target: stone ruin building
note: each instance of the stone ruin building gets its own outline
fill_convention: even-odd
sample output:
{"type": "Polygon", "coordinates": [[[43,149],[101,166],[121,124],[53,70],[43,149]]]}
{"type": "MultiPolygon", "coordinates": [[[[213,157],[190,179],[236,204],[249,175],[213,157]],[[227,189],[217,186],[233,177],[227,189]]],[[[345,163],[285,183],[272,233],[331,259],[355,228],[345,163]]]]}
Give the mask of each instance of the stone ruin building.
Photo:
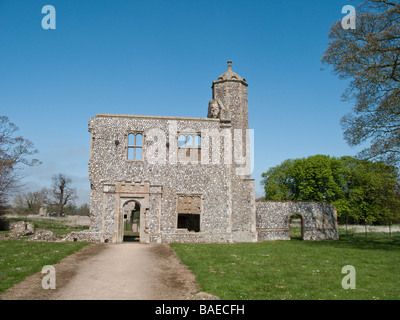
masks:
{"type": "Polygon", "coordinates": [[[251,176],[250,141],[253,133],[249,128],[247,92],[248,85],[245,79],[232,71],[231,62],[228,60],[228,70],[212,82],[212,98],[208,106],[207,117],[202,118],[108,114],[99,114],[88,121],[91,140],[89,175],[91,186],[90,208],[91,214],[91,228],[87,231],[73,233],[69,239],[118,243],[123,241],[126,223],[135,227],[142,243],[169,243],[173,242],[212,243],[252,242],[268,240],[290,239],[289,230],[290,218],[294,213],[301,216],[302,238],[306,240],[338,239],[336,208],[325,203],[289,202],[255,202],[255,183],[251,176]]]}

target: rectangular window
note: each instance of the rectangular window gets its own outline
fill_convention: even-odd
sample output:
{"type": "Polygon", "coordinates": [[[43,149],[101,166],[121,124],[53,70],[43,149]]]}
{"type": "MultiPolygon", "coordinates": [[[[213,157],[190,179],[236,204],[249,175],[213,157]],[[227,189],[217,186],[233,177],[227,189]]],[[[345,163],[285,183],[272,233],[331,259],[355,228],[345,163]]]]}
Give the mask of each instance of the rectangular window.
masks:
{"type": "Polygon", "coordinates": [[[128,136],[127,160],[143,160],[142,150],[143,146],[143,132],[136,132],[132,133],[129,133],[128,136]]]}

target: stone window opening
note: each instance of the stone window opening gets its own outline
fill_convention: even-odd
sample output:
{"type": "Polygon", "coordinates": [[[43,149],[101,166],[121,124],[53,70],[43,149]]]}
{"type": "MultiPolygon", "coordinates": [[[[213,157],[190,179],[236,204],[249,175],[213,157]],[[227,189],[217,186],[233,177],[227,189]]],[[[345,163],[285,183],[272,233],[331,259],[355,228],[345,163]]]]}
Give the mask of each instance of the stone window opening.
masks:
{"type": "Polygon", "coordinates": [[[180,134],[178,137],[178,147],[181,148],[200,148],[201,146],[201,138],[200,134],[180,134]]]}
{"type": "Polygon", "coordinates": [[[201,158],[201,135],[198,133],[180,133],[178,136],[178,161],[183,162],[200,162],[201,158]]]}
{"type": "Polygon", "coordinates": [[[178,214],[178,226],[177,224],[178,229],[187,229],[190,233],[191,231],[196,232],[200,232],[200,214],[178,214]]]}
{"type": "Polygon", "coordinates": [[[90,160],[92,160],[93,156],[92,158],[93,154],[93,148],[95,141],[95,137],[93,133],[90,134],[92,134],[90,146],[89,159],[90,160]]]}
{"type": "Polygon", "coordinates": [[[177,229],[185,229],[190,232],[200,232],[201,217],[202,207],[201,195],[197,194],[179,194],[177,200],[177,229]]]}
{"type": "Polygon", "coordinates": [[[127,160],[134,160],[139,161],[143,160],[143,154],[142,150],[143,146],[143,132],[136,132],[132,133],[129,133],[128,136],[127,158],[127,160]]]}

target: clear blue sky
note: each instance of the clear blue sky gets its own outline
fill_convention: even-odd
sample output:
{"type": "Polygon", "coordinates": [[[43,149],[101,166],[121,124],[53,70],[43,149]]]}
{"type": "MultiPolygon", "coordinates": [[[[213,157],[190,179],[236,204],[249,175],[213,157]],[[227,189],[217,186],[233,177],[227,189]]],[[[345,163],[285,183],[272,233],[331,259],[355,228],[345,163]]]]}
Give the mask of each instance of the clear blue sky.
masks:
{"type": "Polygon", "coordinates": [[[40,152],[37,157],[44,163],[37,167],[25,169],[26,192],[50,185],[52,175],[63,172],[72,178],[80,196],[78,203],[89,202],[88,162],[90,139],[87,121],[98,113],[106,113],[206,117],[212,81],[227,70],[226,60],[233,60],[232,69],[248,81],[249,123],[255,134],[255,153],[253,177],[256,181],[256,195],[261,196],[261,173],[287,159],[319,154],[339,156],[355,154],[357,150],[351,148],[345,143],[339,121],[344,114],[351,111],[351,105],[340,100],[347,83],[339,79],[328,70],[321,71],[321,58],[327,46],[329,29],[334,22],[343,18],[342,7],[350,3],[345,0],[220,1],[168,0],[161,1],[107,0],[0,0],[0,114],[8,116],[20,129],[19,133],[33,142],[40,152]],[[56,30],[44,30],[41,25],[43,5],[52,4],[56,10],[56,30]]]}

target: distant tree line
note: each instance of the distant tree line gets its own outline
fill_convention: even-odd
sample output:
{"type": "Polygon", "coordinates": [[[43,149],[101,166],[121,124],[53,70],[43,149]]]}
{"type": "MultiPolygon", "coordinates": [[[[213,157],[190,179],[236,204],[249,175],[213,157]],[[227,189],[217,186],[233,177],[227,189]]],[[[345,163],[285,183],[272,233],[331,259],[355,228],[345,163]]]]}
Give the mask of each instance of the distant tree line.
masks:
{"type": "Polygon", "coordinates": [[[57,174],[52,177],[52,184],[50,188],[44,188],[40,191],[24,193],[20,193],[21,187],[22,171],[25,166],[33,166],[41,164],[39,160],[31,157],[38,153],[31,141],[17,134],[18,128],[15,124],[11,122],[7,116],[0,116],[0,214],[6,210],[16,213],[27,214],[38,214],[40,207],[46,207],[48,212],[55,212],[59,217],[63,214],[72,214],[89,215],[89,208],[88,204],[84,204],[79,207],[76,206],[74,201],[77,200],[76,189],[72,187],[72,180],[63,174],[57,174]]]}
{"type": "Polygon", "coordinates": [[[42,188],[40,191],[24,193],[18,193],[13,199],[11,207],[9,211],[18,214],[38,214],[41,207],[45,207],[47,209],[47,213],[52,213],[58,216],[67,215],[89,215],[89,204],[82,204],[79,208],[75,203],[76,198],[77,200],[76,191],[72,186],[72,180],[63,174],[57,174],[52,177],[52,183],[51,188],[42,188]]]}
{"type": "Polygon", "coordinates": [[[52,194],[50,189],[44,188],[42,190],[34,192],[18,193],[13,199],[8,211],[10,213],[25,215],[32,214],[38,214],[41,207],[45,207],[48,213],[52,213],[58,216],[65,215],[89,215],[89,206],[86,202],[78,207],[74,202],[70,201],[63,207],[61,213],[58,212],[59,208],[59,201],[56,200],[52,194]]]}
{"type": "Polygon", "coordinates": [[[366,223],[386,223],[399,222],[400,216],[400,194],[399,175],[396,167],[388,165],[383,162],[373,162],[369,160],[361,160],[348,156],[338,158],[325,155],[316,155],[305,158],[295,159],[289,159],[263,173],[261,183],[264,188],[265,200],[274,201],[307,201],[328,202],[337,208],[339,222],[353,223],[362,221],[366,223]]]}

